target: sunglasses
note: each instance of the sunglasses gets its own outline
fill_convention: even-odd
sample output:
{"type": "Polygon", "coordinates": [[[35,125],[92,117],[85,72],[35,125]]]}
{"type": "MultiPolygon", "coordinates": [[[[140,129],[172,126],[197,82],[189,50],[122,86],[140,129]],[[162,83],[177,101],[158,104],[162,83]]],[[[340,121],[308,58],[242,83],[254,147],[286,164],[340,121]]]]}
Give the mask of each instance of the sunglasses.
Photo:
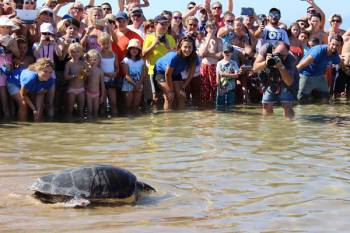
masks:
{"type": "Polygon", "coordinates": [[[335,19],[333,19],[332,22],[340,23],[342,21],[335,19]]]}
{"type": "Polygon", "coordinates": [[[112,9],[108,7],[104,8],[101,9],[104,11],[111,11],[112,9]]]}
{"type": "Polygon", "coordinates": [[[227,20],[224,22],[229,23],[233,23],[235,21],[233,20],[227,20]]]}
{"type": "Polygon", "coordinates": [[[220,6],[214,6],[216,7],[212,7],[212,9],[216,10],[221,9],[223,8],[220,6]]]}
{"type": "Polygon", "coordinates": [[[173,19],[178,20],[182,20],[182,17],[178,16],[174,16],[173,19]]]}
{"type": "Polygon", "coordinates": [[[194,7],[195,6],[191,6],[186,9],[191,10],[194,8],[194,7]]]}
{"type": "Polygon", "coordinates": [[[188,26],[193,27],[197,27],[199,25],[195,24],[188,24],[188,26]]]}
{"type": "Polygon", "coordinates": [[[28,5],[31,4],[29,5],[34,5],[36,3],[33,1],[27,1],[25,2],[24,3],[24,4],[28,5]]]}
{"type": "Polygon", "coordinates": [[[279,18],[282,16],[278,13],[270,13],[269,16],[275,18],[279,18]]]}
{"type": "Polygon", "coordinates": [[[306,12],[312,14],[316,13],[316,10],[309,10],[306,12]]]}
{"type": "Polygon", "coordinates": [[[41,35],[47,36],[51,36],[53,34],[45,32],[44,32],[40,34],[43,34],[41,35]]]}
{"type": "Polygon", "coordinates": [[[115,24],[115,21],[113,20],[108,20],[108,23],[111,24],[115,24]]]}
{"type": "Polygon", "coordinates": [[[139,18],[143,15],[141,14],[133,14],[132,17],[136,17],[139,18]]]}

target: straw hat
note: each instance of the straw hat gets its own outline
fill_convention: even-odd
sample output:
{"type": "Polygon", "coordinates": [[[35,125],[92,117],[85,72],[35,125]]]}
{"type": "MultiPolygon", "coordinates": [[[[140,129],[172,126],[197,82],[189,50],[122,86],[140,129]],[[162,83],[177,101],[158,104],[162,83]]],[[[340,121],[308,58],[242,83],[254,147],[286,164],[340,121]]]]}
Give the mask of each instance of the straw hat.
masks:
{"type": "Polygon", "coordinates": [[[128,44],[128,45],[127,49],[132,48],[137,48],[141,50],[142,50],[140,41],[137,39],[131,39],[128,44]]]}

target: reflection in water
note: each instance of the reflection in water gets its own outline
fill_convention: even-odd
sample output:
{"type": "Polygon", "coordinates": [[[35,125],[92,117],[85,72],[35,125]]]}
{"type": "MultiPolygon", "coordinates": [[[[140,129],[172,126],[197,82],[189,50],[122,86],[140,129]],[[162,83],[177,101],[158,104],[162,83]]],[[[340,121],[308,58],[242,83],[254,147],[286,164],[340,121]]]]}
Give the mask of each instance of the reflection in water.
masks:
{"type": "Polygon", "coordinates": [[[65,123],[17,124],[0,125],[0,230],[16,232],[21,231],[35,232],[41,230],[47,231],[92,232],[100,231],[111,232],[257,232],[262,231],[295,232],[346,232],[349,226],[348,219],[350,196],[350,177],[349,160],[350,136],[348,106],[296,106],[296,120],[289,121],[282,118],[282,109],[276,109],[274,116],[266,118],[260,117],[260,109],[249,107],[240,107],[229,113],[218,113],[214,111],[195,111],[152,114],[134,118],[117,118],[96,123],[74,124],[65,123]],[[59,206],[42,204],[32,198],[27,188],[37,177],[66,168],[89,164],[110,164],[126,168],[159,190],[153,195],[139,201],[138,205],[115,207],[98,207],[83,209],[67,209],[59,206]]]}

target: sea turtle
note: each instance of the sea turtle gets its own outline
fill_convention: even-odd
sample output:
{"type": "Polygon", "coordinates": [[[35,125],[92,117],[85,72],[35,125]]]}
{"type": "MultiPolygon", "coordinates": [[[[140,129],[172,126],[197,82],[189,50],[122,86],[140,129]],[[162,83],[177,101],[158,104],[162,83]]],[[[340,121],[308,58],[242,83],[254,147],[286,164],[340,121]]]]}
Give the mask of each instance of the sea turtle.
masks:
{"type": "Polygon", "coordinates": [[[134,203],[144,194],[148,194],[156,189],[145,183],[138,181],[135,175],[124,169],[108,165],[93,165],[91,166],[84,166],[76,168],[67,169],[57,173],[44,176],[39,178],[33,183],[29,189],[34,191],[33,196],[45,203],[60,203],[58,202],[70,203],[74,202],[73,206],[86,206],[93,202],[95,204],[102,203],[129,204],[134,203]]]}

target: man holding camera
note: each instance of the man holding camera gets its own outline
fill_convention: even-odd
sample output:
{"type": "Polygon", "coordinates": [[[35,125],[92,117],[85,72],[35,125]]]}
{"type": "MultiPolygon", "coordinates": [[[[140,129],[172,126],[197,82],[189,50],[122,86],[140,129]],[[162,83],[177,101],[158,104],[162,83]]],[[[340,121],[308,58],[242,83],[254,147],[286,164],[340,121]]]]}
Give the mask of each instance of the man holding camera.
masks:
{"type": "Polygon", "coordinates": [[[295,99],[292,90],[293,84],[295,80],[298,80],[298,72],[295,65],[295,60],[291,54],[289,54],[289,46],[283,42],[278,42],[275,44],[265,44],[261,49],[253,65],[253,70],[255,73],[259,73],[262,80],[263,86],[262,110],[264,116],[269,115],[273,113],[273,104],[279,101],[282,105],[284,110],[284,116],[291,119],[294,115],[294,112],[292,108],[292,104],[295,99]]]}

